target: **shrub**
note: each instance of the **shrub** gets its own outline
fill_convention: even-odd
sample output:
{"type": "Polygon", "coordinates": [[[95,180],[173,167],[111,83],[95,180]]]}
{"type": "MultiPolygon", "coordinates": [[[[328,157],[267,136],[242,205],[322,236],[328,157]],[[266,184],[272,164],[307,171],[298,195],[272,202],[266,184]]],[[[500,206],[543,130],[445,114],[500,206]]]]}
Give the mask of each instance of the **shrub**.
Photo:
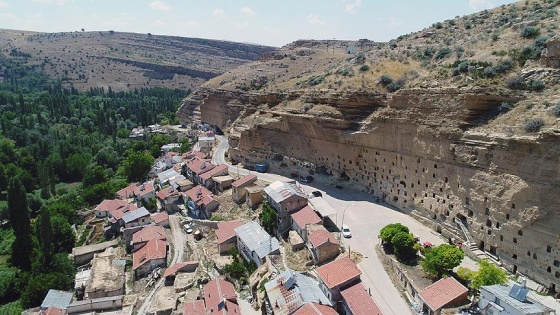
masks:
{"type": "Polygon", "coordinates": [[[523,89],[525,86],[524,81],[522,76],[516,76],[506,80],[506,84],[508,88],[513,89],[523,89]]]}
{"type": "Polygon", "coordinates": [[[527,120],[525,123],[524,128],[526,132],[532,132],[530,133],[538,132],[544,124],[544,122],[542,118],[534,118],[527,120]]]}
{"type": "Polygon", "coordinates": [[[521,35],[524,38],[533,38],[537,36],[540,32],[539,28],[532,26],[527,26],[522,30],[521,35]]]}
{"type": "Polygon", "coordinates": [[[393,82],[393,80],[389,75],[385,74],[380,77],[379,81],[381,84],[386,86],[387,85],[393,82]]]}
{"type": "Polygon", "coordinates": [[[505,59],[500,61],[497,66],[494,67],[494,69],[497,73],[501,73],[501,74],[505,73],[514,68],[515,65],[513,60],[509,59],[505,59]]]}
{"type": "Polygon", "coordinates": [[[491,78],[496,76],[496,70],[495,72],[494,68],[490,67],[488,67],[484,68],[484,72],[483,70],[485,76],[491,78]]]}
{"type": "Polygon", "coordinates": [[[435,56],[435,58],[439,60],[439,59],[443,59],[449,56],[452,52],[453,51],[449,48],[443,48],[439,50],[435,56]]]}
{"type": "Polygon", "coordinates": [[[340,68],[339,68],[336,73],[341,75],[344,76],[353,76],[354,74],[353,69],[347,66],[345,66],[340,68]]]}
{"type": "Polygon", "coordinates": [[[467,72],[470,64],[468,61],[463,61],[465,62],[461,62],[458,66],[459,67],[457,67],[459,71],[464,73],[467,72]]]}
{"type": "Polygon", "coordinates": [[[433,25],[436,29],[441,29],[443,26],[444,25],[440,22],[438,22],[433,25]]]}
{"type": "Polygon", "coordinates": [[[551,113],[556,117],[560,117],[560,103],[557,104],[553,107],[551,109],[551,113]]]}
{"type": "Polygon", "coordinates": [[[545,86],[545,83],[541,80],[533,80],[535,81],[531,81],[530,85],[530,89],[533,91],[540,91],[544,90],[545,86]]]}
{"type": "Polygon", "coordinates": [[[498,111],[501,113],[505,113],[511,110],[513,107],[510,103],[506,102],[502,102],[498,108],[498,111]]]}
{"type": "Polygon", "coordinates": [[[404,81],[402,80],[396,80],[398,81],[394,81],[388,84],[386,87],[389,92],[394,92],[401,88],[404,84],[404,81]]]}
{"type": "Polygon", "coordinates": [[[365,65],[362,65],[359,69],[360,71],[365,72],[369,70],[370,68],[369,66],[364,64],[365,65]]]}

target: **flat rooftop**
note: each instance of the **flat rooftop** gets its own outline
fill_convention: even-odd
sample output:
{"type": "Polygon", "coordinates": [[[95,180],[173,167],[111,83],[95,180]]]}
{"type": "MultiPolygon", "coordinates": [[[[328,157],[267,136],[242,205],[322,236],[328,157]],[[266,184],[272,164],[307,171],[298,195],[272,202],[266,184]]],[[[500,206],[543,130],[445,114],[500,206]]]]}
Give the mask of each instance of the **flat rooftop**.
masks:
{"type": "Polygon", "coordinates": [[[101,253],[95,255],[92,263],[91,274],[91,278],[86,288],[86,293],[100,291],[110,292],[125,288],[124,287],[125,281],[125,261],[116,259],[115,255],[112,253],[101,253]]]}

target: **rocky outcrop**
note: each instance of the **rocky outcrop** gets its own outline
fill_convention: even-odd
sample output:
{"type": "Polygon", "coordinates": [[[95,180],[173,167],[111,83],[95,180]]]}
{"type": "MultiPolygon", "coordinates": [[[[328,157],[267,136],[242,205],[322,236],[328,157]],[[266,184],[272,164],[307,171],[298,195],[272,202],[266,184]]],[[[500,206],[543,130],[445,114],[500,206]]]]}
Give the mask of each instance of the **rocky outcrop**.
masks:
{"type": "Polygon", "coordinates": [[[362,91],[346,92],[324,90],[245,94],[206,89],[200,102],[203,120],[223,128],[235,126],[230,138],[230,156],[249,165],[267,160],[273,164],[277,161],[288,173],[295,160],[309,166],[311,171],[325,174],[328,181],[366,191],[419,218],[445,236],[464,238],[454,219],[462,220],[479,247],[497,256],[508,269],[521,272],[548,286],[560,286],[559,258],[558,243],[560,227],[549,223],[560,221],[560,214],[556,205],[560,190],[559,147],[560,135],[550,132],[534,136],[502,137],[478,131],[476,127],[483,125],[498,115],[498,107],[504,101],[515,103],[520,99],[507,91],[485,88],[445,88],[441,89],[405,89],[393,94],[362,91]]]}
{"type": "Polygon", "coordinates": [[[540,61],[543,66],[555,68],[560,68],[560,36],[555,36],[549,39],[546,43],[546,47],[543,51],[541,56],[540,61]]]}

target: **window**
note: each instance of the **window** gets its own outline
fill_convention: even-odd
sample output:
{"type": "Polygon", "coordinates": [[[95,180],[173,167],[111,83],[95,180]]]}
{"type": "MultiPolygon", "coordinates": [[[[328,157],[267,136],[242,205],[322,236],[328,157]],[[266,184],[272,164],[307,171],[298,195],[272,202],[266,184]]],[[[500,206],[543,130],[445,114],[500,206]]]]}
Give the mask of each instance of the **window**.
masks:
{"type": "Polygon", "coordinates": [[[500,241],[503,241],[503,235],[500,235],[500,241]]]}
{"type": "Polygon", "coordinates": [[[485,208],[485,215],[487,215],[488,217],[489,213],[489,208],[485,208]]]}
{"type": "Polygon", "coordinates": [[[470,201],[471,202],[469,197],[466,197],[465,202],[466,205],[470,205],[470,201]]]}
{"type": "Polygon", "coordinates": [[[513,243],[517,243],[517,238],[514,237],[513,239],[513,243]]]}
{"type": "Polygon", "coordinates": [[[550,253],[551,253],[551,246],[549,245],[547,245],[547,252],[550,253]]]}
{"type": "Polygon", "coordinates": [[[506,220],[509,220],[510,216],[509,214],[506,214],[506,220]]]}
{"type": "Polygon", "coordinates": [[[515,209],[515,203],[512,203],[511,206],[512,209],[515,209]]]}
{"type": "Polygon", "coordinates": [[[537,259],[537,254],[535,253],[533,253],[533,257],[532,255],[533,259],[537,259]]]}
{"type": "Polygon", "coordinates": [[[512,257],[513,259],[517,259],[517,255],[515,254],[513,254],[512,257]]]}
{"type": "Polygon", "coordinates": [[[518,234],[519,236],[523,236],[523,231],[522,230],[518,230],[518,234]]]}

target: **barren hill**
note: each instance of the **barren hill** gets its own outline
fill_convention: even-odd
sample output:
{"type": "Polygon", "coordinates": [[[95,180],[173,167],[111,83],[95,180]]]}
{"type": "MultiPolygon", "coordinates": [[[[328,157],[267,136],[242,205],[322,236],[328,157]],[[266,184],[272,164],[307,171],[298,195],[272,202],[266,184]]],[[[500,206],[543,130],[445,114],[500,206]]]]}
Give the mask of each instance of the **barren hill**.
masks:
{"type": "Polygon", "coordinates": [[[525,0],[516,3],[434,24],[426,29],[383,43],[362,40],[354,42],[328,41],[297,41],[267,55],[266,59],[241,66],[205,83],[184,101],[177,115],[188,121],[200,114],[202,120],[220,127],[229,135],[231,157],[250,167],[257,163],[268,162],[275,171],[288,174],[295,169],[315,175],[320,180],[337,185],[369,192],[415,217],[445,236],[472,242],[471,246],[490,253],[512,272],[521,272],[554,291],[560,284],[560,227],[554,223],[560,220],[557,204],[560,193],[560,67],[559,0],[525,0]]]}
{"type": "Polygon", "coordinates": [[[86,90],[92,87],[110,87],[116,91],[155,86],[184,89],[194,89],[206,81],[236,67],[259,59],[262,54],[277,50],[271,47],[213,40],[144,34],[113,32],[84,32],[40,33],[11,30],[0,30],[0,51],[5,57],[22,64],[32,66],[35,70],[45,72],[50,78],[61,80],[66,87],[71,85],[80,90],[86,90]]]}

